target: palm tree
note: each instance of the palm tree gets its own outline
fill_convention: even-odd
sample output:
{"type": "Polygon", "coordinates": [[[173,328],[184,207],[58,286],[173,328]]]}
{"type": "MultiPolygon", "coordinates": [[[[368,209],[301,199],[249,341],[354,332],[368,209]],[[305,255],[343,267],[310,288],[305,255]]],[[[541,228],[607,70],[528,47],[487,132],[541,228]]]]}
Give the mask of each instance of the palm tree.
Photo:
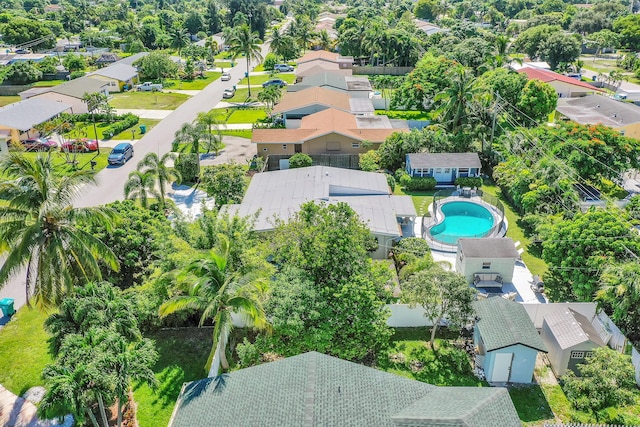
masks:
{"type": "Polygon", "coordinates": [[[211,250],[207,255],[195,260],[185,269],[185,273],[195,276],[196,281],[188,290],[188,294],[175,296],[160,306],[159,313],[161,317],[165,317],[173,313],[187,309],[194,309],[202,312],[199,324],[201,326],[210,318],[214,324],[212,349],[206,367],[210,376],[217,376],[220,372],[220,364],[225,370],[229,367],[226,357],[226,348],[229,336],[233,326],[232,321],[232,314],[240,315],[248,325],[264,330],[268,325],[261,302],[261,297],[265,294],[267,281],[262,270],[257,270],[244,275],[229,270],[229,241],[226,236],[220,235],[220,250],[211,250]]]}
{"type": "Polygon", "coordinates": [[[4,242],[8,248],[8,255],[0,271],[0,286],[26,266],[26,288],[27,304],[32,296],[40,306],[58,304],[80,279],[86,280],[101,279],[99,260],[117,272],[119,268],[116,256],[103,242],[79,227],[82,222],[100,224],[110,231],[115,217],[114,211],[106,207],[80,208],[73,207],[73,201],[78,194],[82,185],[88,185],[84,191],[96,182],[93,171],[80,170],[63,177],[59,167],[54,166],[49,155],[39,155],[34,159],[25,158],[19,153],[13,152],[0,157],[0,173],[9,179],[0,182],[0,199],[6,199],[7,205],[0,208],[0,242],[4,242]]]}
{"type": "Polygon", "coordinates": [[[171,47],[178,49],[178,56],[181,56],[181,50],[189,44],[190,40],[189,36],[186,29],[182,27],[175,27],[170,30],[171,43],[171,47]]]}
{"type": "Polygon", "coordinates": [[[167,166],[167,161],[171,160],[175,161],[177,157],[176,153],[169,152],[160,157],[156,153],[150,152],[137,164],[137,169],[145,174],[151,174],[157,181],[157,185],[161,206],[163,209],[165,206],[165,187],[172,179],[178,183],[181,183],[181,173],[174,168],[167,166]]]}
{"type": "Polygon", "coordinates": [[[184,123],[181,127],[175,134],[175,142],[180,143],[187,144],[185,149],[179,150],[182,152],[187,152],[194,153],[197,157],[196,161],[197,163],[198,175],[200,171],[200,140],[206,131],[203,126],[197,123],[184,123]]]}
{"type": "Polygon", "coordinates": [[[205,44],[205,48],[206,48],[211,60],[212,64],[215,62],[215,54],[218,52],[219,48],[218,42],[212,37],[210,37],[206,39],[205,44]]]}
{"type": "Polygon", "coordinates": [[[334,41],[329,34],[326,29],[322,29],[318,35],[318,43],[319,47],[323,50],[331,51],[334,47],[335,42],[334,41]]]}
{"type": "Polygon", "coordinates": [[[259,93],[257,97],[259,101],[264,103],[268,111],[269,115],[271,115],[271,112],[275,104],[278,103],[281,98],[282,94],[281,90],[275,86],[269,86],[259,93]]]}
{"type": "Polygon", "coordinates": [[[137,170],[130,173],[124,187],[125,197],[129,199],[139,199],[141,206],[148,209],[148,203],[149,195],[159,199],[160,195],[155,188],[155,175],[151,172],[141,172],[137,170]]]}
{"type": "Polygon", "coordinates": [[[471,72],[462,67],[457,67],[451,71],[451,82],[449,87],[435,97],[435,101],[443,101],[438,111],[438,116],[447,129],[456,134],[467,121],[467,106],[473,99],[478,90],[475,84],[475,80],[471,72]]]}
{"type": "Polygon", "coordinates": [[[222,136],[218,126],[219,124],[218,115],[215,111],[211,110],[208,112],[202,112],[198,113],[196,121],[201,126],[207,128],[208,143],[207,144],[207,154],[213,149],[217,157],[222,144],[222,136]]]}
{"type": "Polygon", "coordinates": [[[229,41],[230,49],[233,54],[233,58],[235,59],[244,54],[246,59],[247,71],[247,75],[248,95],[251,96],[250,77],[250,61],[253,60],[261,61],[262,57],[260,47],[260,40],[257,33],[252,32],[248,25],[242,25],[239,27],[235,28],[229,41]]]}
{"type": "Polygon", "coordinates": [[[286,40],[283,37],[278,27],[273,27],[270,34],[269,43],[269,48],[272,53],[278,57],[282,57],[282,51],[286,48],[285,43],[286,40]]]}

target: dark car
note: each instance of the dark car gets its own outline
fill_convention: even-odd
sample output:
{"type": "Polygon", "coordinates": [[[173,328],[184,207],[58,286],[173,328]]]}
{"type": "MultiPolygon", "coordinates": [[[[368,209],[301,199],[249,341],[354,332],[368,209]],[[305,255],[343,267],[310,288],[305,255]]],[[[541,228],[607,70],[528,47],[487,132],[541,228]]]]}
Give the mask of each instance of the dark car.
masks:
{"type": "Polygon", "coordinates": [[[73,152],[93,152],[98,150],[99,146],[97,140],[81,139],[77,139],[75,140],[70,140],[62,144],[61,147],[62,151],[73,152]]]}
{"type": "Polygon", "coordinates": [[[280,79],[272,79],[267,81],[262,84],[263,88],[265,88],[271,86],[277,86],[282,87],[287,86],[287,83],[284,81],[280,79]]]}
{"type": "Polygon", "coordinates": [[[111,152],[108,157],[108,162],[110,165],[114,165],[118,164],[122,165],[126,163],[129,159],[133,157],[134,153],[133,146],[129,143],[120,143],[115,146],[111,152]]]}
{"type": "Polygon", "coordinates": [[[29,139],[22,141],[23,146],[25,147],[26,151],[47,151],[58,146],[55,140],[49,140],[41,138],[36,138],[34,139],[29,139]]]}

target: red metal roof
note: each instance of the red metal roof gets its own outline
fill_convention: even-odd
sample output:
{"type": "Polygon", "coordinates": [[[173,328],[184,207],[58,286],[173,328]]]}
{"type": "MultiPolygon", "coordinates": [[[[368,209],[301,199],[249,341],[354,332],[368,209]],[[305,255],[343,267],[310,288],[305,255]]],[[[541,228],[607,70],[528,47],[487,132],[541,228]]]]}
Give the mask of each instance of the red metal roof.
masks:
{"type": "Polygon", "coordinates": [[[602,91],[602,89],[597,88],[587,83],[574,78],[570,77],[551,71],[537,68],[529,67],[524,67],[520,69],[519,68],[518,72],[527,74],[529,80],[533,79],[537,79],[547,83],[553,81],[559,81],[576,86],[587,88],[591,90],[598,91],[602,91]]]}

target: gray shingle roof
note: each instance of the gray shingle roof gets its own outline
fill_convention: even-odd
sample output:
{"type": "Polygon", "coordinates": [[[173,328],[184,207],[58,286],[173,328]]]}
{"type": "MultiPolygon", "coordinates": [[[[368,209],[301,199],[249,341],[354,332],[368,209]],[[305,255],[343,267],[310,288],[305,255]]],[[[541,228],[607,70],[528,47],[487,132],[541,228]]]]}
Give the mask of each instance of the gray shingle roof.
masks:
{"type": "Polygon", "coordinates": [[[572,120],[581,124],[601,124],[612,127],[618,127],[640,122],[640,107],[634,104],[618,101],[604,96],[596,95],[589,95],[584,97],[568,98],[559,98],[557,108],[558,111],[572,120]]]}
{"type": "Polygon", "coordinates": [[[209,378],[186,384],[177,402],[171,427],[228,426],[276,426],[280,427],[317,426],[364,426],[368,427],[422,425],[507,426],[521,425],[508,395],[503,389],[485,388],[438,388],[434,386],[315,352],[311,352],[282,360],[232,372],[217,378],[209,378]],[[464,420],[465,424],[450,424],[450,412],[464,420]],[[405,414],[404,409],[419,401],[420,405],[405,414]],[[409,422],[393,418],[395,414],[411,418],[409,422]],[[437,423],[424,423],[423,419],[435,419],[437,423]]]}
{"type": "Polygon", "coordinates": [[[90,73],[90,75],[95,75],[102,76],[114,79],[125,82],[135,77],[138,73],[136,68],[130,65],[120,63],[116,63],[112,65],[98,70],[94,72],[90,73]]]}
{"type": "Polygon", "coordinates": [[[422,169],[442,167],[458,167],[481,168],[481,163],[477,153],[412,153],[408,154],[410,162],[412,168],[422,169]]]}
{"type": "Polygon", "coordinates": [[[525,309],[521,304],[498,297],[478,301],[474,303],[478,319],[475,326],[481,335],[487,352],[519,344],[544,352],[548,351],[525,309]]]}
{"type": "Polygon", "coordinates": [[[84,96],[85,92],[90,94],[100,92],[109,83],[91,78],[85,76],[51,88],[46,91],[61,94],[80,99],[84,96]]]}
{"type": "Polygon", "coordinates": [[[567,349],[588,341],[591,341],[600,346],[606,345],[595,329],[586,317],[569,308],[561,308],[563,309],[554,311],[545,315],[544,319],[544,323],[546,323],[562,349],[567,349]]]}
{"type": "Polygon", "coordinates": [[[122,64],[133,65],[134,62],[143,57],[149,54],[149,52],[140,52],[135,54],[128,57],[124,58],[117,62],[118,64],[122,64]]]}
{"type": "Polygon", "coordinates": [[[504,238],[488,238],[466,239],[459,239],[458,243],[465,257],[470,258],[493,258],[518,258],[518,254],[514,243],[512,239],[503,237],[504,238]]]}
{"type": "Polygon", "coordinates": [[[0,108],[0,125],[2,125],[24,131],[30,130],[35,126],[44,122],[71,108],[71,105],[49,99],[34,97],[26,100],[10,104],[4,107],[0,108]]]}

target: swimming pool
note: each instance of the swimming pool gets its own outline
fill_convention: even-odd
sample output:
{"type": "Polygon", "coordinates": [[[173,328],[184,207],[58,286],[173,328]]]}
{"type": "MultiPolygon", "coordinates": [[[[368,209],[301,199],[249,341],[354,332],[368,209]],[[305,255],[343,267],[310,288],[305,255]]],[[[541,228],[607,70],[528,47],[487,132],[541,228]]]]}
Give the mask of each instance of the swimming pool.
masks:
{"type": "Polygon", "coordinates": [[[478,204],[470,202],[460,202],[456,201],[446,203],[441,205],[440,210],[444,216],[444,220],[431,228],[430,233],[433,238],[441,242],[455,245],[460,238],[483,237],[490,231],[494,224],[494,218],[491,212],[484,207],[478,204]]]}

